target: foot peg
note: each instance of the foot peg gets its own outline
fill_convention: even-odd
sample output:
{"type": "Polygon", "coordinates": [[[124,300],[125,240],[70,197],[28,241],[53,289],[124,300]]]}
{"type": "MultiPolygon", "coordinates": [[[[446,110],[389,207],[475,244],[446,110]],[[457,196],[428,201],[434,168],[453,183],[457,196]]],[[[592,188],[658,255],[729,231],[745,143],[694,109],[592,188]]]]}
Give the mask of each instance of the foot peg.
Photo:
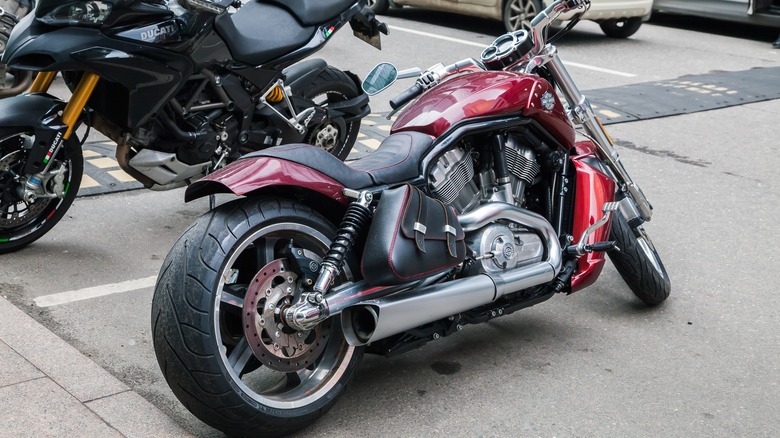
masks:
{"type": "Polygon", "coordinates": [[[615,250],[619,252],[620,250],[615,241],[602,241],[604,242],[599,242],[592,244],[586,244],[584,247],[584,251],[589,253],[590,252],[606,252],[615,250]]]}
{"type": "Polygon", "coordinates": [[[594,232],[606,224],[613,213],[619,209],[619,202],[608,202],[603,205],[602,209],[604,216],[585,230],[579,240],[578,244],[568,246],[565,250],[566,253],[580,257],[589,252],[598,252],[609,251],[614,249],[618,249],[614,241],[599,242],[591,244],[586,244],[587,238],[594,232]]]}

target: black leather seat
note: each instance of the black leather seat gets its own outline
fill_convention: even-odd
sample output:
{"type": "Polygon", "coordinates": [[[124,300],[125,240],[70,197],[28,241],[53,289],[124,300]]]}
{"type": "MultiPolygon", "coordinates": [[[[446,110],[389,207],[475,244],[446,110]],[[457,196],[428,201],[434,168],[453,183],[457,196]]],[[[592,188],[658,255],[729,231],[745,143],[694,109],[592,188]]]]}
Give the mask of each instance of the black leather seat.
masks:
{"type": "Polygon", "coordinates": [[[304,26],[320,25],[324,24],[329,20],[339,15],[357,2],[357,0],[261,0],[262,2],[275,4],[284,7],[294,14],[304,26]]]}
{"type": "Polygon", "coordinates": [[[413,132],[402,132],[388,136],[373,153],[350,164],[353,169],[366,172],[371,176],[375,184],[392,184],[413,179],[420,174],[419,163],[432,144],[433,140],[429,135],[413,132]]]}
{"type": "Polygon", "coordinates": [[[316,26],[302,26],[291,12],[274,4],[250,1],[233,14],[226,14],[219,17],[215,24],[216,31],[225,41],[235,59],[246,64],[257,66],[286,54],[304,46],[314,37],[316,26]]]}
{"type": "Polygon", "coordinates": [[[413,132],[394,134],[386,138],[374,152],[366,157],[355,161],[347,165],[320,148],[304,144],[293,144],[274,147],[246,155],[244,158],[261,157],[273,157],[297,163],[319,171],[348,188],[361,189],[377,185],[398,183],[414,179],[419,175],[419,162],[433,142],[429,135],[413,132]]]}

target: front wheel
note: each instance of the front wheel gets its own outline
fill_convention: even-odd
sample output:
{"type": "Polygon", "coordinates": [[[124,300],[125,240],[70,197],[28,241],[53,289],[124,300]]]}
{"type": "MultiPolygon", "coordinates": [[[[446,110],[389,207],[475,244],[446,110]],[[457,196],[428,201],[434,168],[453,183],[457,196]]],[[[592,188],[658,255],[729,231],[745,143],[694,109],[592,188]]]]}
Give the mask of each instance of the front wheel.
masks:
{"type": "Polygon", "coordinates": [[[44,173],[29,175],[24,174],[25,165],[28,159],[29,151],[36,141],[34,133],[18,129],[0,129],[0,254],[14,251],[23,248],[46,234],[64,215],[75,199],[83,175],[83,161],[82,152],[75,136],[64,142],[55,156],[50,159],[48,170],[44,173]]]}
{"type": "Polygon", "coordinates": [[[600,27],[606,36],[613,38],[628,38],[638,31],[642,24],[642,17],[631,17],[633,18],[617,19],[612,19],[599,22],[600,27]]]}
{"type": "MultiPolygon", "coordinates": [[[[345,160],[353,147],[359,133],[361,123],[359,118],[347,119],[340,117],[327,118],[317,125],[310,128],[305,137],[304,142],[317,146],[327,151],[341,160],[345,160]]],[[[329,66],[315,77],[309,85],[304,89],[302,97],[312,103],[312,105],[327,109],[329,106],[358,97],[362,94],[355,83],[341,70],[329,66]]]]}
{"type": "MultiPolygon", "coordinates": [[[[226,204],[202,216],[176,243],[164,262],[155,290],[152,305],[152,331],[155,354],[166,380],[177,398],[199,419],[229,435],[252,436],[274,436],[288,434],[307,425],[326,412],[344,391],[362,356],[363,348],[350,346],[344,339],[339,318],[331,318],[309,331],[297,331],[286,324],[282,317],[284,310],[297,300],[307,281],[291,269],[290,252],[314,272],[337,230],[325,218],[305,205],[282,199],[247,198],[226,204]]],[[[350,281],[355,270],[349,262],[336,283],[350,281]]]]}
{"type": "Polygon", "coordinates": [[[647,234],[642,226],[632,229],[624,217],[620,213],[613,215],[610,239],[616,241],[620,250],[608,252],[609,256],[622,278],[637,297],[648,305],[657,305],[663,302],[669,296],[671,288],[670,279],[658,254],[647,234]]]}

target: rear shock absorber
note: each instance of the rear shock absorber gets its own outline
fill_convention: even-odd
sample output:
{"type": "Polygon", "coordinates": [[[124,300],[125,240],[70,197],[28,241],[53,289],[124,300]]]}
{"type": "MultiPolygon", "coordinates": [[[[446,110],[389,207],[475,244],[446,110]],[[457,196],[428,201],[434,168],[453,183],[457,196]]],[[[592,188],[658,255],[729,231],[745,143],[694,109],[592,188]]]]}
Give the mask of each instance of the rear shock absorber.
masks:
{"type": "Polygon", "coordinates": [[[333,241],[321,264],[319,275],[313,287],[314,292],[313,299],[318,302],[322,301],[324,295],[342,268],[347,254],[352,248],[363,228],[368,222],[370,215],[369,207],[374,198],[370,191],[353,191],[345,188],[345,195],[357,199],[350,204],[333,241]]]}

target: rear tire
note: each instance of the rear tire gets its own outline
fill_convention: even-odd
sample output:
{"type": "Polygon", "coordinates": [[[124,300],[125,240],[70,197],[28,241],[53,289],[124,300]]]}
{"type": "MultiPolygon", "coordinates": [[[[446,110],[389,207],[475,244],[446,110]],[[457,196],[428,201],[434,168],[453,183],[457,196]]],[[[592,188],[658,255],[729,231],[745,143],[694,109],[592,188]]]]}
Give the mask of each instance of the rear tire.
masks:
{"type": "MultiPolygon", "coordinates": [[[[22,173],[29,154],[22,145],[26,142],[35,142],[34,135],[26,130],[18,128],[0,129],[0,254],[16,251],[30,244],[43,236],[64,216],[76,197],[83,175],[83,158],[81,148],[75,135],[63,143],[57,155],[53,157],[50,172],[59,168],[64,169],[62,185],[64,192],[62,198],[46,198],[40,197],[29,204],[21,199],[18,193],[21,184],[16,181],[16,177],[28,177],[22,173]]],[[[50,190],[56,182],[53,177],[42,181],[50,190]]]]}
{"type": "Polygon", "coordinates": [[[612,19],[599,22],[600,27],[606,36],[613,38],[628,38],[638,31],[642,24],[642,17],[631,17],[633,18],[619,19],[612,19]]]}
{"type": "MultiPolygon", "coordinates": [[[[318,126],[311,129],[307,132],[304,141],[322,148],[343,161],[346,159],[353,147],[360,130],[361,119],[349,121],[339,118],[326,120],[318,126]]],[[[351,99],[360,96],[362,92],[347,74],[336,68],[328,66],[303,90],[302,97],[310,101],[315,105],[326,108],[331,104],[351,99]]]]}
{"type": "Polygon", "coordinates": [[[650,306],[660,304],[669,296],[671,289],[670,279],[660,258],[652,243],[644,230],[641,226],[632,230],[625,218],[620,213],[613,215],[610,239],[616,241],[620,251],[612,251],[608,253],[610,258],[623,279],[635,295],[641,300],[650,306]]]}
{"type": "MultiPolygon", "coordinates": [[[[301,204],[286,200],[246,198],[223,205],[199,218],[176,242],[161,268],[152,303],[152,336],[158,363],[173,393],[199,419],[229,435],[252,436],[274,436],[288,434],[309,424],[330,409],[344,392],[363,354],[363,348],[349,346],[344,339],[338,318],[331,318],[308,332],[295,332],[281,322],[273,312],[289,304],[302,282],[290,269],[279,269],[281,256],[279,249],[291,241],[310,258],[323,257],[336,231],[334,226],[318,213],[301,204]],[[272,326],[268,332],[264,329],[268,321],[272,326]]],[[[349,262],[338,282],[349,281],[356,271],[349,262]]]]}

